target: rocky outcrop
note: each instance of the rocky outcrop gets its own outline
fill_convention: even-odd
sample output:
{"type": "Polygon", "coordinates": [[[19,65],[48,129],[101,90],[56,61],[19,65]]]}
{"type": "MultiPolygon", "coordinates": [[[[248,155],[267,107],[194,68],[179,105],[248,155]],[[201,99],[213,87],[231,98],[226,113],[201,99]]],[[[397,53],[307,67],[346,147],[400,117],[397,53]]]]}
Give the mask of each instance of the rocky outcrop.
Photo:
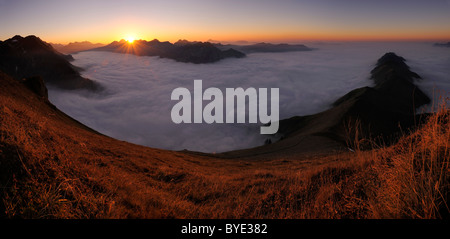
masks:
{"type": "MultiPolygon", "coordinates": [[[[395,53],[387,53],[379,59],[376,66],[371,72],[371,78],[375,83],[375,87],[365,87],[353,90],[337,100],[331,109],[322,113],[322,117],[326,117],[329,121],[335,123],[321,132],[315,132],[326,134],[342,142],[347,141],[350,131],[359,130],[360,137],[364,137],[373,139],[382,138],[383,142],[390,142],[396,134],[403,130],[413,127],[415,123],[418,123],[416,117],[416,109],[421,106],[430,103],[430,98],[415,85],[414,81],[420,79],[420,76],[410,70],[405,63],[405,59],[396,55],[395,53]]],[[[285,130],[284,134],[290,134],[290,132],[285,130]]]]}
{"type": "Polygon", "coordinates": [[[34,76],[36,77],[31,77],[23,79],[22,82],[26,87],[39,96],[46,100],[48,100],[48,91],[46,87],[43,79],[39,76],[34,76]]]}

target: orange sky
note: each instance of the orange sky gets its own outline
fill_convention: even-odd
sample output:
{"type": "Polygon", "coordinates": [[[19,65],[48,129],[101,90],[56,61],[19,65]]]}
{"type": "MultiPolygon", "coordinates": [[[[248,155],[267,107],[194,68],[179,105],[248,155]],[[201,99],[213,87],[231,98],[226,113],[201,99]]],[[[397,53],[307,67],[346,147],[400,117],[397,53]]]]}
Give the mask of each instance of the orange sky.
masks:
{"type": "Polygon", "coordinates": [[[246,40],[251,41],[291,42],[309,40],[344,40],[359,41],[392,40],[450,41],[450,1],[442,0],[398,0],[394,1],[382,0],[375,1],[355,0],[288,0],[274,1],[264,0],[230,1],[208,0],[170,1],[155,0],[149,1],[140,0],[124,1],[103,0],[87,1],[42,0],[38,1],[24,0],[22,1],[0,1],[0,40],[5,40],[17,34],[24,35],[36,35],[46,41],[56,43],[65,43],[87,40],[93,42],[107,43],[129,37],[148,40],[156,39],[174,42],[181,39],[205,41],[209,40],[226,41],[246,40]]]}

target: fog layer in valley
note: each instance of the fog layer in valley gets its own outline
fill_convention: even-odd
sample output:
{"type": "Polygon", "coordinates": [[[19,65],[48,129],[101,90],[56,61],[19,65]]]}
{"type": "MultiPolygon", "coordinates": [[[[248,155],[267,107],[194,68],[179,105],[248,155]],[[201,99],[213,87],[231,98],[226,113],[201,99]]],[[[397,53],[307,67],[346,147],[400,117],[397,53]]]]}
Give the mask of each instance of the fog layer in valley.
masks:
{"type": "Polygon", "coordinates": [[[405,58],[412,71],[422,76],[423,80],[416,83],[432,98],[434,90],[439,90],[441,95],[448,95],[450,91],[450,48],[433,47],[431,43],[308,43],[307,46],[317,48],[313,51],[282,53],[255,53],[241,59],[228,59],[212,64],[200,64],[182,63],[156,57],[142,57],[131,55],[103,52],[82,52],[74,55],[74,65],[84,68],[82,75],[103,85],[107,89],[100,93],[90,93],[82,91],[61,91],[49,85],[49,96],[52,103],[71,116],[90,127],[104,134],[118,139],[152,147],[176,150],[185,149],[206,152],[220,152],[262,145],[269,136],[259,134],[260,124],[174,124],[171,119],[171,108],[178,102],[170,100],[172,90],[178,87],[190,88],[192,94],[194,80],[199,79],[203,80],[203,90],[209,87],[217,87],[225,93],[225,88],[280,88],[280,119],[298,115],[314,114],[326,109],[339,97],[356,88],[373,85],[368,77],[376,62],[384,53],[392,51],[405,58]]]}

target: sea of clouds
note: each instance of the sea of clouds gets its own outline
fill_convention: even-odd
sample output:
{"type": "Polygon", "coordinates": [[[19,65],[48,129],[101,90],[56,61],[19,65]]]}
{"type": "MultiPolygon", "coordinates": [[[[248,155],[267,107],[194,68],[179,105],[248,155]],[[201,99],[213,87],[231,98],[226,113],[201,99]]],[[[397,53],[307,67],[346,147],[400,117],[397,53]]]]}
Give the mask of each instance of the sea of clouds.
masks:
{"type": "Polygon", "coordinates": [[[280,88],[280,119],[298,115],[307,115],[326,110],[337,98],[358,87],[371,86],[370,73],[376,62],[384,53],[392,51],[405,58],[412,70],[422,76],[423,80],[417,83],[428,95],[433,96],[436,90],[447,96],[450,91],[450,48],[433,47],[431,43],[313,43],[306,44],[317,49],[313,51],[281,53],[253,53],[242,59],[228,59],[212,64],[201,64],[181,63],[168,59],[103,52],[83,52],[72,55],[75,59],[73,64],[84,69],[81,75],[96,81],[105,87],[104,92],[96,93],[81,91],[65,91],[49,86],[49,98],[57,107],[86,125],[104,134],[122,140],[152,147],[175,150],[185,149],[206,152],[220,152],[262,145],[269,136],[259,134],[260,124],[174,124],[171,119],[171,110],[176,101],[171,101],[171,91],[178,87],[189,88],[193,94],[193,83],[195,79],[203,79],[203,89],[210,87],[217,87],[225,93],[225,88],[280,88]]]}

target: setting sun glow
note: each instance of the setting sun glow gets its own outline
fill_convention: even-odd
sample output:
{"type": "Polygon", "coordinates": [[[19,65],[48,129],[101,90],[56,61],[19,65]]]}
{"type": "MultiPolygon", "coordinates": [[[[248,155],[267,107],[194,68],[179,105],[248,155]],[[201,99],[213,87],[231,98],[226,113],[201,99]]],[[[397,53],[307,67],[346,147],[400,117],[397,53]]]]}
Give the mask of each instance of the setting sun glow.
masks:
{"type": "Polygon", "coordinates": [[[226,5],[221,1],[202,0],[194,1],[173,1],[155,0],[151,1],[131,0],[124,5],[121,1],[115,1],[106,8],[105,1],[50,1],[54,4],[42,4],[37,1],[28,0],[18,1],[0,1],[0,40],[5,40],[15,35],[37,35],[48,42],[65,44],[86,41],[108,44],[114,41],[124,39],[136,45],[136,40],[142,39],[149,40],[156,39],[173,42],[183,39],[194,41],[204,41],[213,40],[221,42],[241,41],[283,43],[289,42],[302,43],[309,41],[428,41],[448,42],[450,35],[448,24],[450,20],[450,0],[433,0],[427,1],[417,0],[379,1],[336,1],[330,0],[314,1],[310,0],[298,1],[289,0],[281,1],[249,1],[229,0],[226,5]],[[78,15],[84,13],[82,18],[78,15]],[[27,19],[33,19],[32,23],[27,19]]]}
{"type": "Polygon", "coordinates": [[[131,35],[129,35],[125,37],[125,40],[129,43],[131,44],[132,43],[136,40],[136,37],[131,35]]]}

